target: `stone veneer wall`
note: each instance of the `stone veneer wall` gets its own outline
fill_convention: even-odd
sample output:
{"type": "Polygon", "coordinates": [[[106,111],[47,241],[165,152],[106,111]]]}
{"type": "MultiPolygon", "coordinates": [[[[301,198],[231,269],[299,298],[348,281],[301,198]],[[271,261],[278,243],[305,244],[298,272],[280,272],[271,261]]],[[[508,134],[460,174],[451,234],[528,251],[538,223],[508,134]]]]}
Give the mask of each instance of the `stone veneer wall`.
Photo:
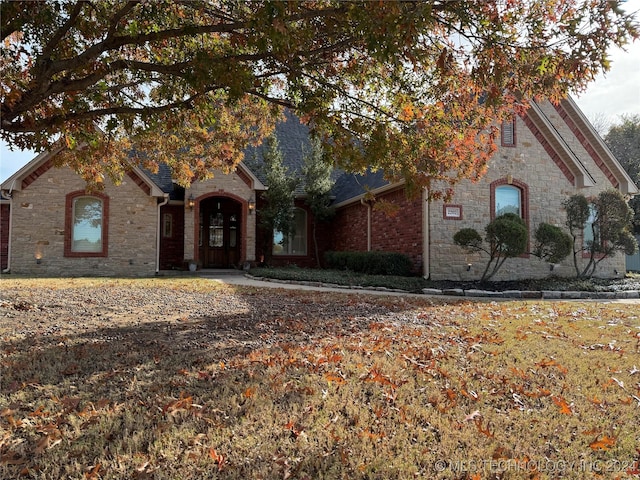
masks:
{"type": "Polygon", "coordinates": [[[107,181],[103,193],[109,197],[108,257],[69,258],[64,256],[65,202],[66,194],[86,188],[84,181],[69,168],[50,168],[23,190],[13,192],[12,207],[13,211],[11,267],[11,273],[39,276],[145,276],[154,274],[156,266],[156,249],[157,199],[148,195],[129,177],[125,176],[120,186],[115,186],[107,181]],[[41,264],[36,264],[35,255],[38,250],[42,256],[41,264]]]}
{"type": "MultiPolygon", "coordinates": [[[[465,181],[457,185],[451,204],[462,205],[462,220],[443,219],[443,201],[433,202],[430,206],[431,243],[430,248],[431,279],[472,280],[479,279],[486,264],[488,256],[468,254],[453,244],[453,235],[460,229],[470,227],[484,235],[484,228],[490,220],[490,183],[509,176],[528,185],[529,208],[530,246],[534,244],[533,233],[540,223],[544,222],[565,228],[566,216],[561,204],[567,197],[575,193],[582,193],[588,196],[596,195],[603,189],[612,188],[611,183],[566,126],[552,105],[545,101],[541,107],[597,182],[595,187],[577,188],[573,186],[543,148],[521,118],[517,118],[516,125],[517,145],[513,147],[500,147],[490,162],[487,174],[477,183],[465,181]],[[472,264],[471,270],[467,271],[468,263],[472,264]]],[[[542,278],[550,275],[549,265],[533,256],[526,258],[516,258],[507,260],[494,279],[499,280],[542,278]]],[[[597,269],[596,276],[613,277],[615,268],[621,275],[625,270],[625,255],[617,255],[613,258],[604,260],[597,269]]],[[[570,255],[562,264],[555,267],[552,274],[560,276],[574,276],[573,260],[570,255]]],[[[581,264],[586,265],[587,260],[580,258],[581,264]]]]}
{"type": "MultiPolygon", "coordinates": [[[[249,180],[235,173],[225,174],[217,170],[212,179],[194,182],[185,193],[186,200],[192,195],[198,201],[212,196],[229,197],[242,203],[242,238],[245,243],[242,251],[244,255],[240,262],[254,262],[256,258],[256,214],[248,214],[248,201],[254,194],[253,189],[248,185],[249,180]]],[[[185,201],[184,234],[184,252],[185,260],[196,258],[195,243],[196,227],[198,208],[189,209],[185,201]]]]}

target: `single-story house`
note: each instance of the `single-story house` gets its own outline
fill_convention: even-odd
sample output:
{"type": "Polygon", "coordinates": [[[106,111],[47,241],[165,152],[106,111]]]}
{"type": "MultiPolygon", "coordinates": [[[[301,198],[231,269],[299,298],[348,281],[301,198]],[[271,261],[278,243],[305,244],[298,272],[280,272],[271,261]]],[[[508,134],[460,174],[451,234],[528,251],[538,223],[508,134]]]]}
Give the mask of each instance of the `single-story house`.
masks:
{"type": "MultiPolygon", "coordinates": [[[[74,275],[146,276],[170,269],[187,269],[190,262],[200,268],[238,268],[259,262],[264,255],[258,219],[266,180],[245,161],[228,175],[217,171],[212,179],[196,181],[186,190],[174,184],[167,167],[154,174],[137,167],[130,171],[119,186],[107,182],[100,193],[86,192],[83,180],[69,168],[56,168],[52,163],[57,151],[42,153],[1,184],[1,258],[3,271],[19,274],[50,276],[74,275]]],[[[541,222],[563,226],[566,218],[561,204],[568,196],[580,192],[590,196],[612,187],[629,196],[639,193],[636,186],[570,97],[555,105],[549,102],[533,102],[528,112],[501,126],[500,146],[490,161],[487,175],[477,182],[464,181],[457,185],[451,202],[431,201],[426,189],[418,199],[408,199],[401,183],[388,183],[380,171],[360,176],[343,172],[336,176],[333,194],[336,216],[320,226],[320,251],[390,251],[404,253],[412,259],[416,273],[435,279],[472,280],[480,277],[486,259],[466,253],[452,241],[456,231],[469,226],[481,232],[490,220],[506,210],[518,213],[528,225],[530,237],[541,222]],[[393,203],[400,207],[394,216],[374,206],[377,199],[393,203]]],[[[272,263],[314,266],[316,262],[311,232],[312,219],[301,190],[296,201],[296,230],[290,239],[275,235],[272,263]]],[[[301,168],[304,149],[309,149],[308,129],[289,114],[286,121],[275,127],[285,161],[294,176],[301,168]]],[[[515,279],[548,276],[549,266],[534,256],[524,255],[506,262],[496,279],[515,279]]],[[[601,263],[596,275],[610,277],[625,271],[625,257],[622,253],[601,263]]],[[[555,267],[554,274],[571,276],[573,271],[571,259],[555,267]]],[[[249,150],[244,158],[260,158],[260,149],[249,150]]]]}

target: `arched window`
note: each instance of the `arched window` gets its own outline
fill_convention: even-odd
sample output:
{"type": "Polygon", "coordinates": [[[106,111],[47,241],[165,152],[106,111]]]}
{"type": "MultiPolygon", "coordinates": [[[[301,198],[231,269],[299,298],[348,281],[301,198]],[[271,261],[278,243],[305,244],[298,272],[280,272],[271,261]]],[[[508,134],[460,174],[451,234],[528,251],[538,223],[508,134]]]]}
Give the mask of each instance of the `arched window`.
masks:
{"type": "MultiPolygon", "coordinates": [[[[527,184],[509,176],[508,177],[497,180],[490,184],[490,219],[492,220],[501,215],[508,213],[513,213],[521,217],[524,221],[530,232],[529,206],[528,199],[529,193],[527,184]]],[[[528,254],[522,256],[528,256],[528,254]]]]}
{"type": "Polygon", "coordinates": [[[502,185],[495,188],[495,208],[494,213],[496,217],[508,213],[513,213],[521,217],[522,217],[522,199],[521,190],[517,187],[510,185],[502,185]]]}
{"type": "Polygon", "coordinates": [[[108,216],[108,197],[100,194],[93,194],[89,195],[84,192],[75,192],[68,195],[66,200],[65,239],[65,256],[88,257],[107,256],[107,224],[106,220],[108,216]]]}
{"type": "Polygon", "coordinates": [[[528,226],[529,222],[528,189],[527,184],[509,176],[508,177],[496,180],[490,184],[490,216],[492,221],[496,217],[506,213],[514,213],[520,216],[528,226]]]}
{"type": "Polygon", "coordinates": [[[272,251],[274,255],[290,255],[303,256],[307,254],[307,218],[306,211],[299,208],[294,208],[294,216],[293,231],[285,236],[281,231],[274,230],[273,250],[272,251]]]}

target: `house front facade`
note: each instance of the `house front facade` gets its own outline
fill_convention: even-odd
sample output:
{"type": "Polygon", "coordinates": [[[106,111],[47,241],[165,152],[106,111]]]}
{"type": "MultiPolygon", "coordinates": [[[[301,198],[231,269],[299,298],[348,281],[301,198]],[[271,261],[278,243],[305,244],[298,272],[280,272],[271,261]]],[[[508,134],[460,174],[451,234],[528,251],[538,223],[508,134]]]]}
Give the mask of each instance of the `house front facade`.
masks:
{"type": "MultiPolygon", "coordinates": [[[[174,184],[165,165],[156,173],[133,168],[117,186],[106,180],[100,192],[86,192],[84,181],[70,169],[53,167],[55,151],[39,155],[1,185],[2,199],[0,203],[2,271],[35,276],[150,276],[166,270],[197,268],[241,268],[261,262],[267,256],[273,265],[315,266],[318,262],[312,232],[313,218],[299,190],[295,209],[296,230],[288,239],[276,232],[271,244],[271,232],[261,232],[259,219],[263,192],[268,188],[259,171],[242,162],[233,173],[214,172],[214,178],[195,182],[185,190],[174,184]]],[[[408,199],[401,184],[388,183],[380,172],[366,175],[338,174],[333,192],[336,215],[331,221],[317,225],[318,257],[326,250],[359,251],[383,250],[403,253],[411,257],[416,273],[434,279],[471,280],[479,278],[486,259],[466,253],[452,242],[454,233],[469,226],[481,232],[496,215],[509,211],[519,214],[528,226],[531,244],[533,232],[541,222],[564,226],[565,216],[561,203],[574,192],[592,196],[612,187],[629,196],[639,191],[572,100],[568,98],[555,106],[548,102],[534,103],[528,113],[503,126],[499,147],[491,161],[486,176],[477,182],[461,181],[450,202],[430,201],[426,190],[416,198],[408,199]],[[392,212],[376,207],[381,200],[398,207],[392,212]]],[[[309,144],[307,128],[291,115],[275,129],[292,176],[298,175],[309,144]]],[[[527,255],[506,262],[497,280],[541,277],[549,275],[549,264],[527,255]]],[[[601,262],[597,275],[611,277],[625,272],[624,254],[601,262]]],[[[555,266],[554,274],[572,276],[572,261],[555,266]]],[[[247,152],[247,157],[259,158],[261,149],[247,152]]]]}

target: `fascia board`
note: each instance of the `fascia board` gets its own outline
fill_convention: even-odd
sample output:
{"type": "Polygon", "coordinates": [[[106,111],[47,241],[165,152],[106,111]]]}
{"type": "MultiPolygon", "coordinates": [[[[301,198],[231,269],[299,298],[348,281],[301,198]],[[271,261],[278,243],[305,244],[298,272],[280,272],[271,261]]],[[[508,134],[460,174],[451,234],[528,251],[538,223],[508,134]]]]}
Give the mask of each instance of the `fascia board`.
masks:
{"type": "Polygon", "coordinates": [[[61,151],[64,147],[59,147],[53,150],[40,153],[7,179],[0,185],[0,190],[7,191],[18,191],[22,190],[22,180],[32,172],[61,151]]]}
{"type": "Polygon", "coordinates": [[[240,164],[238,164],[238,168],[241,168],[251,179],[253,183],[253,186],[254,190],[267,190],[267,188],[258,178],[244,163],[245,162],[240,162],[240,164]]]}
{"type": "Polygon", "coordinates": [[[567,97],[563,102],[565,107],[571,114],[574,121],[578,120],[580,124],[579,126],[590,142],[594,147],[598,154],[611,170],[615,177],[619,181],[622,193],[633,195],[640,193],[639,189],[601,137],[590,122],[571,97],[567,97]]]}
{"type": "Polygon", "coordinates": [[[333,205],[334,208],[338,208],[349,205],[353,203],[358,203],[368,195],[378,195],[397,188],[405,184],[404,180],[399,182],[396,182],[385,185],[372,190],[366,193],[364,193],[343,201],[337,204],[333,205]]]}
{"type": "Polygon", "coordinates": [[[559,134],[542,110],[533,100],[527,114],[531,118],[548,141],[568,166],[576,177],[578,183],[577,187],[591,187],[596,185],[595,180],[573,151],[569,148],[565,140],[559,134]]]}
{"type": "Polygon", "coordinates": [[[150,188],[150,195],[154,197],[165,197],[165,192],[161,189],[160,189],[156,183],[147,176],[143,170],[136,166],[133,166],[132,169],[150,188]]]}

